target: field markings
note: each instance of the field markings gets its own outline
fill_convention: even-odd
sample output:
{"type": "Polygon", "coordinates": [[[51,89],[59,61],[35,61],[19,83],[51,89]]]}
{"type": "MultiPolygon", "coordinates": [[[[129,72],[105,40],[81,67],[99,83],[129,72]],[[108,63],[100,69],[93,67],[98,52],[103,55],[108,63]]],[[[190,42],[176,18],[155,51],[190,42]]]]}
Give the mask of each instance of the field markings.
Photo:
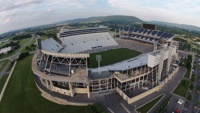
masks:
{"type": "Polygon", "coordinates": [[[132,113],[121,103],[120,103],[123,108],[128,112],[126,113],[132,113]]]}
{"type": "Polygon", "coordinates": [[[116,113],[114,111],[109,108],[106,108],[112,113],[116,113]]]}

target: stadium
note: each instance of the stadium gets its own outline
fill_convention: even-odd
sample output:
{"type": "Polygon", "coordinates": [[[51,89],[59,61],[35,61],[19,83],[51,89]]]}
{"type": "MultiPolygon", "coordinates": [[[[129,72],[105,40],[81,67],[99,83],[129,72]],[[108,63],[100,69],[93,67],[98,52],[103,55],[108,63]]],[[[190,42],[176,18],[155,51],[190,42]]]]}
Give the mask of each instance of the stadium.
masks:
{"type": "Polygon", "coordinates": [[[57,33],[57,39],[50,38],[42,41],[39,36],[36,37],[37,45],[32,62],[32,70],[34,74],[36,84],[40,91],[50,95],[54,94],[53,96],[61,95],[63,97],[72,97],[74,98],[78,95],[85,95],[88,99],[94,96],[99,96],[114,93],[119,93],[129,104],[135,101],[129,101],[129,99],[136,97],[146,92],[152,91],[153,93],[156,87],[163,83],[168,76],[178,67],[176,63],[177,61],[177,57],[176,46],[172,44],[174,35],[154,29],[132,27],[120,27],[118,33],[116,33],[114,39],[108,32],[108,28],[104,27],[96,27],[94,28],[72,29],[73,30],[65,29],[61,29],[59,33],[57,33]]]}

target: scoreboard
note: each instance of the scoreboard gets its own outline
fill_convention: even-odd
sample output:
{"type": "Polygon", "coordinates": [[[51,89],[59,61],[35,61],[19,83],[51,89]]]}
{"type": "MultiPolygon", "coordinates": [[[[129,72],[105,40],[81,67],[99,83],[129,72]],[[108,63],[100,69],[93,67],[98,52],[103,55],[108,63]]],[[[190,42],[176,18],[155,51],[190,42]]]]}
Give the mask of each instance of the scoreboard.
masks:
{"type": "Polygon", "coordinates": [[[150,29],[155,30],[157,29],[156,25],[150,24],[145,24],[143,23],[141,27],[146,29],[150,29]]]}

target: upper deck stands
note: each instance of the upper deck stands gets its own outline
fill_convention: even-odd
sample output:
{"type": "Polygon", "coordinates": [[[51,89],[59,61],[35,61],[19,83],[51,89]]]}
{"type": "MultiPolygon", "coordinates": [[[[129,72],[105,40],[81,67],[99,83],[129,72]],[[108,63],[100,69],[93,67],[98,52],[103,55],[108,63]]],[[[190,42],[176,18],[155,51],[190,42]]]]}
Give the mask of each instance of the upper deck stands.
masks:
{"type": "MultiPolygon", "coordinates": [[[[119,44],[113,39],[113,37],[107,32],[107,28],[84,28],[86,29],[70,30],[62,29],[60,33],[61,35],[60,40],[62,44],[62,45],[58,43],[58,42],[51,38],[46,40],[42,41],[42,49],[49,52],[59,53],[63,53],[72,54],[77,53],[88,50],[96,48],[106,47],[111,46],[115,46],[119,44]]],[[[128,37],[128,33],[126,36],[128,37]]]]}
{"type": "Polygon", "coordinates": [[[93,33],[98,33],[107,32],[108,30],[108,29],[104,27],[102,28],[90,28],[78,29],[70,30],[66,29],[62,29],[59,34],[60,36],[60,38],[65,37],[76,35],[88,34],[93,33]]]}
{"type": "Polygon", "coordinates": [[[154,31],[150,34],[153,35],[157,34],[158,31],[154,31]]]}
{"type": "Polygon", "coordinates": [[[142,28],[137,32],[141,33],[145,30],[142,28]]]}
{"type": "Polygon", "coordinates": [[[133,27],[134,28],[128,27],[123,27],[123,28],[122,30],[122,26],[120,29],[122,32],[122,37],[125,38],[135,39],[137,40],[153,43],[155,41],[161,42],[158,40],[167,40],[173,37],[175,35],[168,33],[157,30],[153,30],[141,28],[133,27]],[[128,31],[125,30],[129,30],[129,33],[128,31]],[[128,35],[127,33],[128,32],[128,35]],[[125,34],[126,33],[126,36],[125,34]]]}
{"type": "Polygon", "coordinates": [[[52,38],[48,38],[50,39],[47,39],[43,41],[41,41],[42,47],[42,49],[50,52],[56,52],[57,53],[58,52],[63,48],[61,44],[60,44],[52,38]]]}
{"type": "Polygon", "coordinates": [[[160,36],[165,32],[161,32],[161,31],[157,33],[157,36],[160,36]]]}
{"type": "Polygon", "coordinates": [[[105,32],[101,33],[95,33],[80,35],[75,35],[67,37],[61,38],[62,43],[66,46],[62,51],[59,52],[63,53],[77,53],[83,51],[89,50],[95,48],[111,46],[118,45],[116,41],[112,38],[108,32],[105,32]]]}
{"type": "Polygon", "coordinates": [[[147,34],[151,34],[152,32],[152,30],[148,30],[147,33],[147,34]]]}
{"type": "Polygon", "coordinates": [[[147,33],[148,30],[146,28],[143,32],[143,34],[147,33]]]}

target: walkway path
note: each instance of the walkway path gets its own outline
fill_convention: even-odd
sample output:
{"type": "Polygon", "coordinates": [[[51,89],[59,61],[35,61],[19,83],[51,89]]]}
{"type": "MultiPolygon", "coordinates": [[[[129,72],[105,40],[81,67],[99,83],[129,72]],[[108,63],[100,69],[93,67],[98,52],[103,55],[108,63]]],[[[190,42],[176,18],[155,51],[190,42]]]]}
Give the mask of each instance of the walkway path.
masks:
{"type": "Polygon", "coordinates": [[[0,73],[0,80],[3,76],[4,75],[5,75],[10,63],[10,61],[9,61],[4,68],[0,73]]]}
{"type": "Polygon", "coordinates": [[[1,100],[4,94],[6,88],[11,76],[14,69],[16,65],[17,61],[15,61],[15,62],[8,77],[6,81],[0,94],[0,103],[1,101],[1,100]]]}
{"type": "Polygon", "coordinates": [[[4,75],[5,75],[7,69],[8,69],[10,62],[16,59],[17,59],[21,52],[21,51],[25,46],[30,45],[30,44],[34,38],[34,37],[33,35],[30,39],[30,40],[20,47],[21,48],[17,50],[16,54],[6,58],[0,59],[0,61],[9,60],[10,60],[3,70],[2,71],[1,73],[0,71],[0,80],[3,76],[4,75]]]}
{"type": "Polygon", "coordinates": [[[151,110],[149,113],[155,113],[156,111],[162,104],[165,100],[166,99],[168,98],[176,87],[183,77],[183,76],[186,71],[186,69],[181,67],[180,67],[178,71],[171,79],[171,80],[168,81],[161,90],[150,95],[134,103],[132,104],[134,104],[138,107],[145,103],[146,103],[153,98],[154,98],[162,93],[166,94],[165,95],[159,103],[152,109],[151,110]]]}

